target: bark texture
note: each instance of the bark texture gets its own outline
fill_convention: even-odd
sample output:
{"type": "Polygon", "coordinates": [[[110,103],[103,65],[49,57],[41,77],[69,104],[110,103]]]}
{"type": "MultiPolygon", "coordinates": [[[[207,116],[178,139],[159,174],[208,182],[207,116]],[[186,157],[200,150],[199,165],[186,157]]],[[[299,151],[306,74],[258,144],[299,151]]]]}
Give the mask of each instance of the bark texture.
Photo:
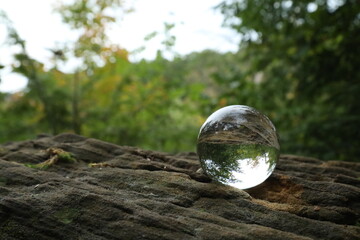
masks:
{"type": "Polygon", "coordinates": [[[318,159],[287,155],[282,155],[274,173],[262,184],[254,188],[244,191],[212,182],[207,176],[197,172],[200,167],[196,153],[181,153],[174,155],[166,153],[145,150],[133,147],[119,146],[101,141],[71,134],[62,134],[54,137],[44,135],[32,140],[0,145],[0,239],[105,239],[276,239],[360,239],[359,215],[360,211],[360,163],[331,161],[325,162],[318,159]],[[50,148],[63,150],[72,154],[76,162],[66,161],[62,156],[55,160],[55,164],[45,169],[38,169],[36,165],[52,158],[48,151],[43,151],[50,148]]]}

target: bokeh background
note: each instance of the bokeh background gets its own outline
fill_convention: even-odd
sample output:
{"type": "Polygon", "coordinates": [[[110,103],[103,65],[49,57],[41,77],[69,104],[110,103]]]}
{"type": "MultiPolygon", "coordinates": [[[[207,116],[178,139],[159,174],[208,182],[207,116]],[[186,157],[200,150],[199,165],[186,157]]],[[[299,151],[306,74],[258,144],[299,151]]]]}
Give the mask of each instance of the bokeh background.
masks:
{"type": "MultiPolygon", "coordinates": [[[[37,24],[26,26],[44,44],[33,48],[16,25],[11,19],[8,6],[0,4],[0,30],[1,35],[0,74],[2,83],[11,79],[22,79],[22,86],[13,90],[1,89],[0,94],[0,143],[34,138],[39,133],[57,134],[63,132],[71,132],[120,144],[171,152],[194,151],[199,128],[210,114],[223,106],[235,104],[249,105],[268,115],[277,128],[280,138],[282,152],[316,157],[326,160],[334,159],[360,162],[360,20],[360,3],[356,0],[235,0],[211,1],[205,6],[212,10],[212,16],[196,7],[189,1],[173,1],[174,12],[163,15],[161,2],[144,6],[145,1],[95,0],[65,0],[53,2],[48,15],[56,16],[61,24],[52,26],[51,31],[43,29],[37,24]],[[44,35],[63,34],[56,42],[44,41],[44,35]],[[151,26],[151,18],[161,20],[161,28],[151,26]],[[195,28],[196,32],[206,29],[198,39],[188,30],[195,28]],[[192,20],[183,22],[187,13],[192,16],[192,20]],[[127,35],[128,43],[117,41],[127,35]],[[141,41],[134,37],[145,32],[141,41]],[[39,51],[47,52],[41,57],[36,56],[39,51]],[[176,12],[182,8],[183,15],[176,12]],[[138,9],[141,15],[135,15],[138,9]]],[[[11,8],[11,12],[18,12],[24,19],[36,16],[36,9],[26,9],[30,14],[23,14],[24,8],[19,4],[11,8]]]]}

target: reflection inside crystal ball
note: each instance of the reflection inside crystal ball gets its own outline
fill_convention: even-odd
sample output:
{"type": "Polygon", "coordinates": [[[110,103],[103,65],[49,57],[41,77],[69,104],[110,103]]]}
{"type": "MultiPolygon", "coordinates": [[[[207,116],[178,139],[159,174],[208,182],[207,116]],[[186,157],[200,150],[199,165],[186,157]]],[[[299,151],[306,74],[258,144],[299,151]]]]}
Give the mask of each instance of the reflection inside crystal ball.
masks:
{"type": "Polygon", "coordinates": [[[233,105],[222,108],[211,114],[202,126],[198,135],[197,150],[202,168],[206,174],[214,180],[221,183],[241,189],[247,189],[258,185],[267,179],[274,170],[279,157],[279,152],[280,148],[275,128],[269,118],[255,109],[244,105],[233,105]]]}

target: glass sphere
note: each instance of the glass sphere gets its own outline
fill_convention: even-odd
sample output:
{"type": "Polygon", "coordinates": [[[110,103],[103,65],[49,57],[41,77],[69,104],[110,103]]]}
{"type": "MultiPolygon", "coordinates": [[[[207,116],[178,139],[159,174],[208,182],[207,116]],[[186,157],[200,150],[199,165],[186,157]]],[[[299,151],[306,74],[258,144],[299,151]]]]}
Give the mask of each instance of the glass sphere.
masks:
{"type": "Polygon", "coordinates": [[[279,157],[280,146],[278,140],[276,130],[269,118],[255,109],[244,105],[232,105],[220,109],[210,115],[200,129],[197,145],[197,151],[202,168],[206,174],[214,180],[221,183],[241,189],[245,189],[253,187],[260,184],[268,178],[274,170],[279,157]]]}

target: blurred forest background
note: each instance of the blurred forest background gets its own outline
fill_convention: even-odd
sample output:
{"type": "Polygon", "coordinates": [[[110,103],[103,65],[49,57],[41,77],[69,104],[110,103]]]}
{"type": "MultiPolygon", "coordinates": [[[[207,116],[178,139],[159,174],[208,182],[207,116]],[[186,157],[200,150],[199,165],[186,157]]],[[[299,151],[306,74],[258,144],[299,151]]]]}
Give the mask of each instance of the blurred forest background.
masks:
{"type": "Polygon", "coordinates": [[[8,29],[8,45],[18,46],[12,66],[12,70],[28,78],[28,85],[23,91],[15,93],[0,92],[0,143],[33,138],[39,133],[57,134],[63,132],[72,132],[124,145],[134,145],[149,149],[173,152],[195,150],[196,140],[200,126],[211,113],[226,105],[239,104],[252,106],[267,115],[274,122],[280,136],[281,152],[318,157],[322,159],[336,159],[352,161],[360,161],[360,34],[360,4],[358,0],[226,0],[215,8],[224,15],[224,26],[235,30],[242,38],[237,53],[220,53],[210,50],[182,56],[172,51],[177,38],[171,32],[177,25],[164,23],[164,32],[147,35],[146,40],[160,33],[163,37],[163,49],[158,51],[156,59],[150,60],[130,61],[128,51],[109,42],[106,33],[108,25],[117,20],[114,9],[121,9],[124,5],[118,0],[77,0],[59,5],[55,10],[69,27],[81,33],[78,40],[53,51],[53,67],[49,69],[29,56],[25,43],[3,11],[0,15],[0,20],[8,29]],[[73,74],[59,71],[58,64],[71,58],[77,58],[82,64],[73,74]],[[170,54],[173,58],[163,57],[170,54]]]}

